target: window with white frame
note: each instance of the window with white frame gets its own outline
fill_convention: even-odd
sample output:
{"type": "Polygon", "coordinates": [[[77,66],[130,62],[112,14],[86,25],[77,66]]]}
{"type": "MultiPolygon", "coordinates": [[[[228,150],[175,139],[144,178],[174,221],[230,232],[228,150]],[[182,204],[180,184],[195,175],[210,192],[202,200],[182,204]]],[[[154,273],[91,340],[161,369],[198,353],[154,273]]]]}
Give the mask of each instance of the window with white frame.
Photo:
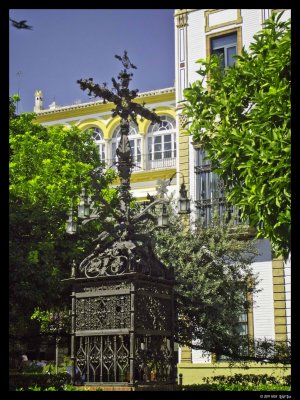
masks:
{"type": "Polygon", "coordinates": [[[166,159],[176,159],[176,130],[175,119],[168,116],[161,116],[161,122],[150,126],[148,130],[147,138],[148,154],[148,160],[153,162],[166,159]]]}
{"type": "Polygon", "coordinates": [[[237,54],[237,31],[227,35],[219,36],[211,38],[211,53],[220,56],[222,56],[222,60],[221,65],[222,70],[227,67],[234,65],[235,59],[233,56],[237,54]]]}
{"type": "Polygon", "coordinates": [[[105,143],[103,131],[99,128],[97,127],[93,127],[93,128],[89,128],[90,131],[92,129],[92,136],[98,148],[100,160],[104,162],[105,160],[105,143]]]}
{"type": "MultiPolygon", "coordinates": [[[[131,149],[131,153],[135,164],[139,164],[141,161],[141,136],[139,133],[138,127],[135,123],[130,123],[129,129],[129,133],[128,137],[131,149]]],[[[117,160],[116,155],[116,150],[119,144],[120,139],[121,135],[121,129],[120,124],[115,130],[113,133],[112,137],[111,146],[112,154],[112,160],[115,161],[117,160]]]]}

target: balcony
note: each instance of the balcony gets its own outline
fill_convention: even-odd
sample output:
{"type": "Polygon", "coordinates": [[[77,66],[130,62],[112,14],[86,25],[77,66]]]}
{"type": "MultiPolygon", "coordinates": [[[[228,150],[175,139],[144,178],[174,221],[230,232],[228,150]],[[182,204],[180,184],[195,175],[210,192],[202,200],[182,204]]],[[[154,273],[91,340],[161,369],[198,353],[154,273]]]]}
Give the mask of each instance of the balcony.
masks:
{"type": "MultiPolygon", "coordinates": [[[[156,170],[167,169],[176,167],[176,157],[172,157],[171,152],[165,152],[163,153],[151,153],[141,154],[133,157],[134,166],[133,168],[133,172],[144,171],[151,171],[156,170]]],[[[116,159],[107,159],[106,162],[106,166],[109,168],[116,168],[116,159]]]]}

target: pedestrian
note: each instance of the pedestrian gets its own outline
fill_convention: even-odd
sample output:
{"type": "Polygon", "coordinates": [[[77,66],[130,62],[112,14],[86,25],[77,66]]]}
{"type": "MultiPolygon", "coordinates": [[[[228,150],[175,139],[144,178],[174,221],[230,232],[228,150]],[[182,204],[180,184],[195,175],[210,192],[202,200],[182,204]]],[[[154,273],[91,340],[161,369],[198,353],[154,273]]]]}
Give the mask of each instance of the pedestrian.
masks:
{"type": "Polygon", "coordinates": [[[30,363],[26,354],[24,354],[21,356],[20,367],[19,365],[19,370],[22,371],[26,370],[30,364],[30,363]]]}

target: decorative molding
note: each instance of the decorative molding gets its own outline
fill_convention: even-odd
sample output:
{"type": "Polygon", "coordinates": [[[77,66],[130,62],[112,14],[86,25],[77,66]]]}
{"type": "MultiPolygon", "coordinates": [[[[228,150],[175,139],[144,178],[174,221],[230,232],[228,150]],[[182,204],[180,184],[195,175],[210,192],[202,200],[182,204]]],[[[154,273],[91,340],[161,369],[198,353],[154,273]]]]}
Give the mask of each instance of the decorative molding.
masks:
{"type": "Polygon", "coordinates": [[[183,12],[177,14],[175,18],[176,18],[176,27],[179,28],[184,28],[182,27],[187,26],[187,13],[185,9],[183,12]]]}
{"type": "Polygon", "coordinates": [[[178,115],[179,123],[179,130],[185,130],[186,128],[185,126],[188,121],[187,115],[181,113],[181,114],[178,115]]]}
{"type": "Polygon", "coordinates": [[[185,104],[189,103],[186,101],[188,100],[181,100],[177,105],[177,107],[175,109],[176,112],[178,112],[182,110],[185,106],[185,104]]]}
{"type": "Polygon", "coordinates": [[[159,89],[151,91],[145,92],[141,92],[143,93],[138,94],[138,97],[145,97],[150,96],[159,95],[167,93],[175,93],[175,87],[168,87],[170,88],[159,89]]]}
{"type": "Polygon", "coordinates": [[[156,180],[169,179],[172,174],[176,172],[176,169],[173,167],[169,169],[147,171],[143,171],[136,173],[133,174],[131,179],[131,183],[143,182],[145,181],[156,180]]]}
{"type": "Polygon", "coordinates": [[[272,14],[274,13],[278,13],[283,11],[287,11],[289,9],[272,9],[270,10],[272,14]]]}
{"type": "Polygon", "coordinates": [[[230,25],[237,24],[241,24],[243,21],[241,14],[241,9],[236,9],[237,13],[237,15],[236,19],[224,22],[219,24],[213,25],[210,26],[209,17],[210,15],[227,10],[225,9],[209,9],[204,12],[205,18],[205,32],[209,32],[215,29],[223,27],[230,25]]]}
{"type": "Polygon", "coordinates": [[[198,11],[198,9],[176,9],[174,15],[174,16],[176,23],[176,27],[179,28],[189,25],[187,23],[187,17],[189,13],[196,11],[198,11]]]}
{"type": "MultiPolygon", "coordinates": [[[[103,100],[98,100],[96,101],[74,105],[64,106],[60,106],[54,110],[42,110],[36,113],[38,117],[50,114],[55,114],[60,112],[67,111],[83,109],[101,105],[104,105],[103,100]]],[[[164,94],[175,93],[175,87],[168,87],[170,88],[166,88],[149,91],[138,94],[137,98],[142,98],[152,96],[160,95],[164,94]]],[[[107,105],[110,104],[110,108],[112,106],[109,102],[107,105]]]]}

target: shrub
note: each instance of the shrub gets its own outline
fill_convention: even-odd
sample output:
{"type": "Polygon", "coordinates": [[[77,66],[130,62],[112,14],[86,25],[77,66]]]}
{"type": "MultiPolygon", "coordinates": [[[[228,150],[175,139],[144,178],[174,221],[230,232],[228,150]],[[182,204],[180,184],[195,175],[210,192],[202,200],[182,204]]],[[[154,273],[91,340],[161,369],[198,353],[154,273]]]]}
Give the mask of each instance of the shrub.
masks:
{"type": "Polygon", "coordinates": [[[182,391],[218,391],[223,390],[220,385],[214,384],[193,384],[189,385],[183,385],[181,388],[182,391]]]}
{"type": "MultiPolygon", "coordinates": [[[[68,384],[61,387],[58,389],[53,386],[50,386],[42,389],[39,385],[30,386],[26,389],[22,388],[24,387],[18,388],[17,387],[16,391],[86,391],[90,389],[81,388],[77,388],[77,387],[73,385],[68,384]]],[[[97,388],[96,390],[102,390],[101,388],[97,388]]]]}
{"type": "Polygon", "coordinates": [[[40,390],[45,390],[46,388],[53,387],[57,390],[62,390],[63,385],[70,383],[71,379],[70,375],[67,373],[50,374],[34,373],[14,373],[9,375],[9,390],[12,391],[16,390],[18,388],[22,388],[26,390],[30,387],[40,387],[40,390]]]}
{"type": "MultiPolygon", "coordinates": [[[[25,390],[28,391],[55,391],[59,390],[52,386],[42,389],[40,386],[35,385],[36,386],[30,386],[25,390]]],[[[20,388],[18,389],[17,387],[16,391],[25,391],[24,388],[20,388]]],[[[61,390],[63,390],[62,388],[61,390]]]]}
{"type": "Polygon", "coordinates": [[[45,364],[44,363],[36,362],[28,362],[27,364],[23,364],[22,367],[22,372],[29,373],[41,373],[43,372],[43,368],[45,364]]]}
{"type": "Polygon", "coordinates": [[[256,385],[252,383],[246,384],[242,384],[238,383],[232,384],[225,383],[221,384],[217,384],[203,384],[183,385],[181,389],[183,391],[290,391],[292,387],[278,384],[260,384],[256,385]]]}
{"type": "Polygon", "coordinates": [[[284,376],[283,379],[283,384],[287,386],[291,386],[291,375],[286,375],[288,376],[284,376]]]}
{"type": "Polygon", "coordinates": [[[291,376],[289,375],[281,378],[266,374],[254,375],[256,374],[235,374],[231,376],[220,375],[208,378],[203,378],[204,384],[183,385],[181,390],[188,391],[291,391],[291,376]]]}
{"type": "Polygon", "coordinates": [[[281,378],[266,374],[254,375],[256,374],[235,374],[230,376],[220,375],[208,378],[203,378],[203,381],[208,384],[214,383],[215,384],[223,384],[228,385],[226,384],[232,385],[236,384],[243,385],[261,385],[259,384],[266,385],[281,385],[290,386],[290,376],[285,377],[281,378]]]}
{"type": "Polygon", "coordinates": [[[77,390],[76,386],[69,384],[65,385],[64,384],[63,390],[66,391],[77,391],[77,390]]]}

